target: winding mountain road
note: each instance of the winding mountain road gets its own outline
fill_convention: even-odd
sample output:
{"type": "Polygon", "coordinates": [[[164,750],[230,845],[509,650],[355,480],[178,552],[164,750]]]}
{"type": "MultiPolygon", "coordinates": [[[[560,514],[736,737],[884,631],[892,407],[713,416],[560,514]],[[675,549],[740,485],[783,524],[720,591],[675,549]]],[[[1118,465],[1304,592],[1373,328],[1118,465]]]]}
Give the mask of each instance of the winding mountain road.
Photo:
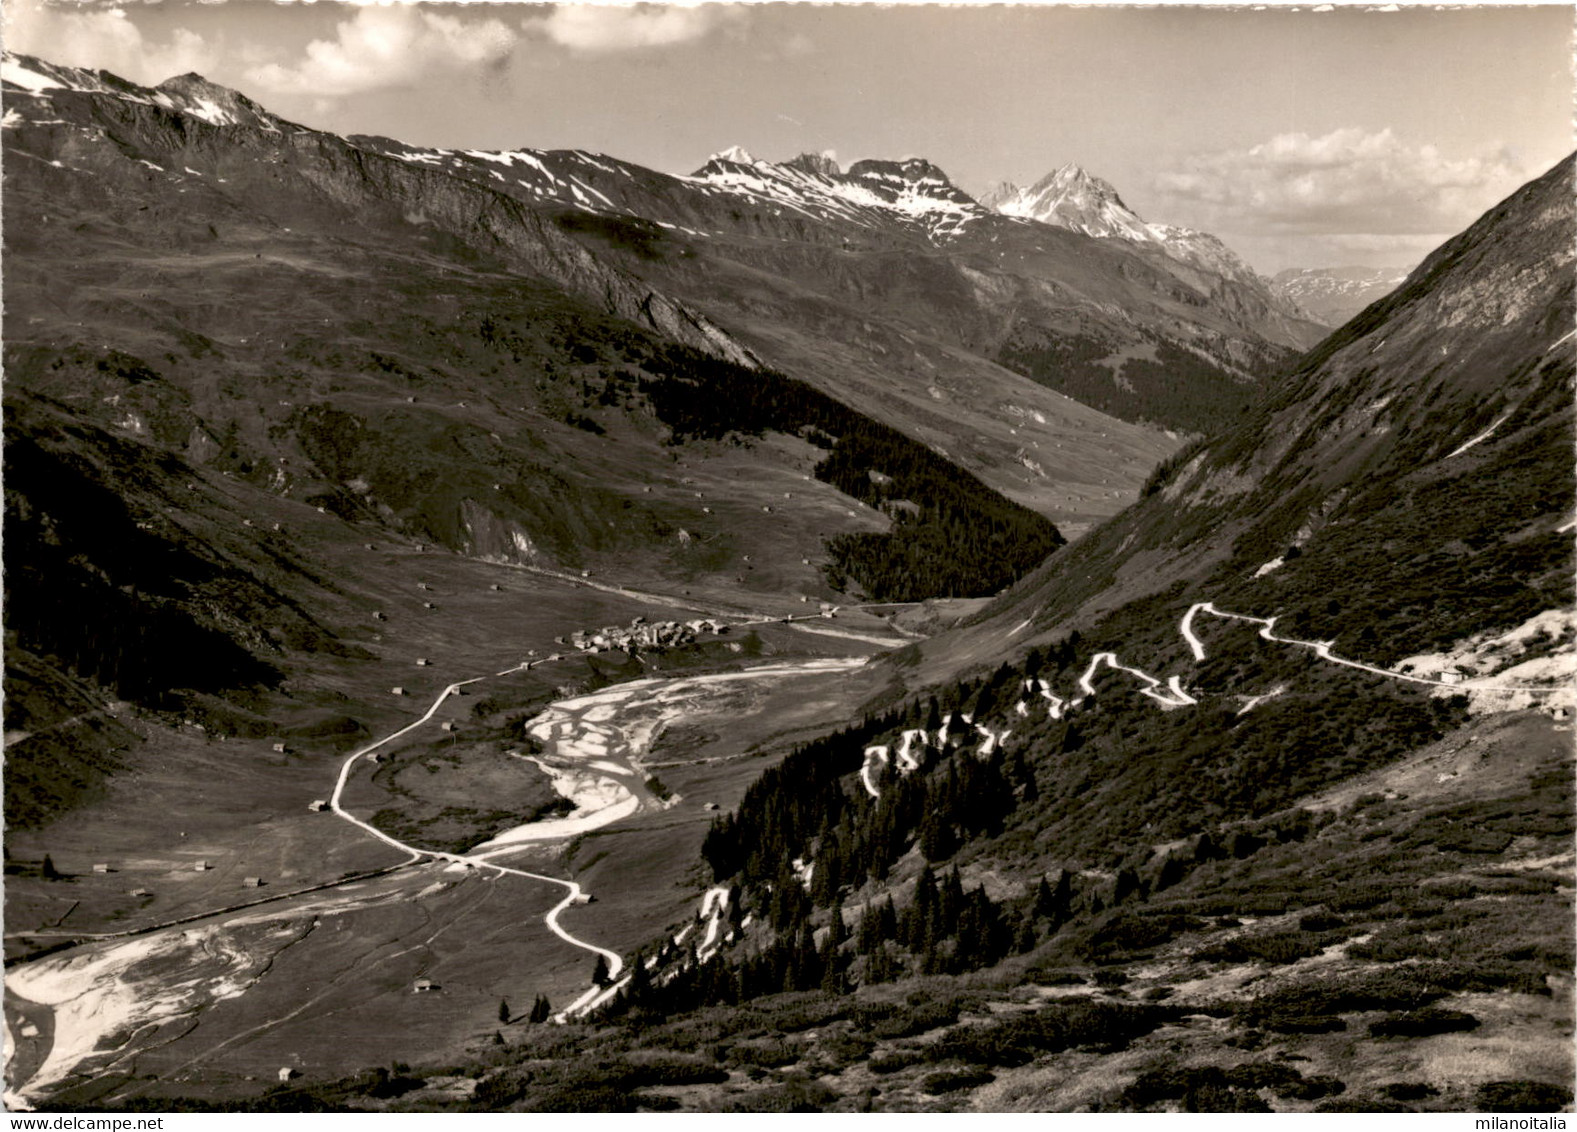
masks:
{"type": "Polygon", "coordinates": [[[1337,656],[1331,652],[1332,642],[1312,642],[1274,636],[1273,628],[1277,617],[1263,618],[1220,610],[1210,602],[1192,604],[1180,622],[1180,631],[1197,661],[1206,659],[1205,648],[1191,627],[1196,614],[1203,613],[1222,618],[1248,622],[1260,625],[1259,636],[1267,641],[1310,649],[1325,661],[1397,680],[1460,691],[1468,689],[1537,693],[1553,693],[1561,689],[1547,686],[1494,684],[1484,682],[1493,679],[1487,676],[1453,682],[1426,678],[1362,663],[1337,656]]]}
{"type": "MultiPolygon", "coordinates": [[[[1205,647],[1192,626],[1199,613],[1259,625],[1259,637],[1271,642],[1308,649],[1327,662],[1397,680],[1458,691],[1485,691],[1551,694],[1563,691],[1563,687],[1494,683],[1491,676],[1449,681],[1417,676],[1336,656],[1331,650],[1334,642],[1314,642],[1276,636],[1273,631],[1277,617],[1265,618],[1222,610],[1209,601],[1192,604],[1179,622],[1179,630],[1196,662],[1207,659],[1205,647]]],[[[1052,719],[1062,719],[1065,711],[1096,695],[1095,675],[1102,666],[1133,676],[1145,684],[1138,690],[1168,709],[1198,705],[1199,701],[1183,687],[1180,676],[1173,674],[1163,681],[1139,669],[1121,663],[1114,652],[1096,653],[1076,682],[1080,693],[1070,700],[1059,698],[1045,679],[1029,678],[1024,681],[1025,694],[1035,691],[1048,703],[1047,714],[1052,719]]],[[[891,763],[889,746],[875,745],[866,748],[858,777],[867,794],[878,799],[881,793],[876,781],[881,769],[891,763]]],[[[1006,740],[1010,732],[993,733],[986,727],[975,725],[984,740],[975,753],[985,759],[1006,740]]],[[[908,756],[912,734],[919,734],[924,745],[925,732],[905,732],[898,770],[903,774],[919,765],[908,756]]],[[[951,715],[947,716],[936,743],[945,749],[951,715]]],[[[1013,708],[1021,718],[1029,715],[1029,700],[1020,699],[1013,708]]],[[[1285,690],[1281,687],[1265,696],[1251,698],[1245,710],[1285,690]]],[[[1024,628],[1024,622],[1007,635],[1014,636],[1024,628]]]]}

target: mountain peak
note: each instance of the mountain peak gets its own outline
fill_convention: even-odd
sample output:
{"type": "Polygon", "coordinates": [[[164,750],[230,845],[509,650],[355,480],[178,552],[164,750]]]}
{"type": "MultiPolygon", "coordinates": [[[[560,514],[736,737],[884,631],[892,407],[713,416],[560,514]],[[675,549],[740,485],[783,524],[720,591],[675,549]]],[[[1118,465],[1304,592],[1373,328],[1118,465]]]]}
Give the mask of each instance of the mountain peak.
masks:
{"type": "Polygon", "coordinates": [[[824,176],[841,176],[841,168],[830,152],[818,153],[805,152],[784,163],[786,167],[813,174],[824,176]]]}
{"type": "Polygon", "coordinates": [[[757,160],[749,151],[738,145],[732,145],[710,156],[709,162],[726,162],[745,165],[755,165],[757,160]]]}
{"type": "Polygon", "coordinates": [[[1013,181],[999,181],[975,198],[985,208],[995,211],[1002,211],[998,206],[1017,197],[1022,191],[1013,181]]]}

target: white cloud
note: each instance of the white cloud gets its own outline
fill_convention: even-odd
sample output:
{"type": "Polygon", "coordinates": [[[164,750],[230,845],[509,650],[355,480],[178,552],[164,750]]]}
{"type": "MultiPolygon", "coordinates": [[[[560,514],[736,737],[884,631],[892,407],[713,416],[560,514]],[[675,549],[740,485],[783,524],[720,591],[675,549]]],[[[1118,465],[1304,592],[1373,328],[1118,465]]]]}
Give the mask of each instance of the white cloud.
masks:
{"type": "Polygon", "coordinates": [[[131,80],[151,84],[190,71],[207,72],[213,69],[222,55],[222,45],[186,29],[177,29],[168,42],[149,42],[122,8],[65,7],[32,0],[7,0],[4,6],[5,45],[8,50],[41,56],[56,64],[108,70],[131,80]]]}
{"type": "Polygon", "coordinates": [[[1505,152],[1455,159],[1446,157],[1433,145],[1409,145],[1388,129],[1376,132],[1346,127],[1316,138],[1304,133],[1283,134],[1247,149],[1207,154],[1157,178],[1157,190],[1185,206],[1208,214],[1207,223],[1225,221],[1240,230],[1274,233],[1401,235],[1444,234],[1458,231],[1528,178],[1526,172],[1505,152]]]}
{"type": "Polygon", "coordinates": [[[518,36],[514,28],[495,18],[478,19],[440,14],[405,5],[362,7],[352,17],[337,23],[334,38],[313,40],[305,47],[304,58],[292,65],[273,63],[255,67],[247,77],[268,91],[330,98],[408,85],[437,76],[501,64],[513,52],[518,36]]]}
{"type": "Polygon", "coordinates": [[[643,4],[616,7],[587,4],[559,4],[546,17],[528,22],[556,44],[583,53],[607,53],[674,45],[704,38],[719,28],[736,22],[746,17],[742,7],[711,4],[697,7],[678,7],[643,4]]]}

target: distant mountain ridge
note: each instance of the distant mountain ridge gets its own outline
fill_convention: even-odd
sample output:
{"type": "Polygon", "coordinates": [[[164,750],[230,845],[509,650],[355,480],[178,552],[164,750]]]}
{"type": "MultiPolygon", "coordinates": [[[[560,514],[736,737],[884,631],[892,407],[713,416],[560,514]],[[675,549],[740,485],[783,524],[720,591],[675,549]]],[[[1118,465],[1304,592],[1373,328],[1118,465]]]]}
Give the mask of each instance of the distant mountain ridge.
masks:
{"type": "Polygon", "coordinates": [[[981,204],[1002,214],[1035,220],[1102,238],[1116,238],[1155,245],[1185,263],[1254,286],[1264,285],[1264,280],[1245,262],[1214,235],[1188,228],[1147,222],[1125,204],[1114,185],[1071,163],[1058,168],[1025,190],[1010,182],[1001,182],[979,199],[981,204]]]}
{"type": "Polygon", "coordinates": [[[1398,267],[1383,268],[1349,266],[1326,268],[1290,268],[1277,273],[1271,281],[1274,292],[1321,321],[1339,327],[1373,302],[1383,297],[1405,281],[1412,268],[1398,267]]]}
{"type": "Polygon", "coordinates": [[[676,341],[741,364],[779,368],[908,433],[1020,502],[1077,531],[1118,507],[1142,474],[1138,466],[1185,432],[1212,431],[1255,396],[1261,380],[1318,336],[1318,327],[1285,315],[1261,288],[1199,268],[1154,247],[1000,215],[980,205],[925,159],[864,160],[844,170],[826,154],[766,163],[737,147],[721,151],[692,175],[676,177],[586,150],[478,150],[420,147],[377,136],[341,138],[281,119],[240,95],[188,75],[156,89],[16,56],[7,58],[8,86],[44,96],[7,98],[19,128],[48,131],[56,102],[97,121],[113,119],[117,150],[144,177],[159,173],[189,202],[231,201],[285,179],[304,178],[319,199],[494,249],[512,263],[676,341]],[[1114,417],[1142,428],[1114,430],[1114,417]]]}

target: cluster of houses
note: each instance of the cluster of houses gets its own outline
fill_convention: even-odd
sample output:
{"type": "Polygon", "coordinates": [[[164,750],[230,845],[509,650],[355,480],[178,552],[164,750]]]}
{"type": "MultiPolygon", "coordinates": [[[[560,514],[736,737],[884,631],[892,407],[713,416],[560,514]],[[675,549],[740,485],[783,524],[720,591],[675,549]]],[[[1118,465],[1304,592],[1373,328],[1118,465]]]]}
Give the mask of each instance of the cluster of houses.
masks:
{"type": "Polygon", "coordinates": [[[577,631],[567,637],[556,638],[556,643],[565,644],[582,651],[594,653],[615,650],[654,652],[692,644],[703,634],[721,635],[729,630],[726,624],[711,619],[700,619],[683,622],[673,621],[650,622],[638,615],[627,627],[611,626],[592,631],[577,631]]]}

